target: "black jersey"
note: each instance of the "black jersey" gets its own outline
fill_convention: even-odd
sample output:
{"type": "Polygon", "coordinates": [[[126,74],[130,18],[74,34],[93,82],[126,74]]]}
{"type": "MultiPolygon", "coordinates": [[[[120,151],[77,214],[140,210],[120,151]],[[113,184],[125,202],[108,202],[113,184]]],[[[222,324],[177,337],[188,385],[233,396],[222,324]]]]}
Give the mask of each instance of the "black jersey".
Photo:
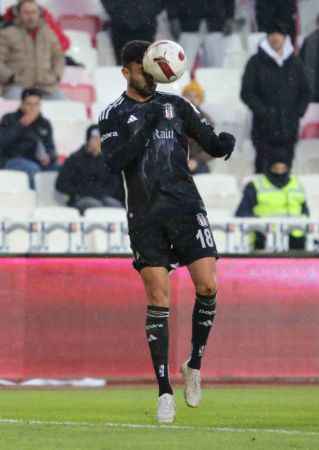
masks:
{"type": "Polygon", "coordinates": [[[220,157],[229,153],[222,141],[215,133],[212,127],[205,119],[201,119],[196,109],[192,104],[181,97],[160,92],[156,92],[147,102],[138,102],[129,97],[125,93],[116,101],[108,106],[101,114],[99,118],[102,152],[107,166],[114,172],[123,172],[126,187],[128,215],[130,219],[140,219],[156,210],[174,208],[176,212],[190,210],[197,211],[204,207],[202,200],[198,192],[188,167],[188,137],[195,139],[209,154],[215,157],[220,157]]]}

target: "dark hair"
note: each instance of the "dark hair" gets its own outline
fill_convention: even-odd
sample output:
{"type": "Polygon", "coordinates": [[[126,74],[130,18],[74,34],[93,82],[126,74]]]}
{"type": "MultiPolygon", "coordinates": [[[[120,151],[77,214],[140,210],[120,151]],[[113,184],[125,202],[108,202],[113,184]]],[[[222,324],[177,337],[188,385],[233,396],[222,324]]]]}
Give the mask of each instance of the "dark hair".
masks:
{"type": "Polygon", "coordinates": [[[98,132],[99,134],[99,126],[97,124],[93,124],[87,128],[86,133],[86,142],[88,142],[95,133],[98,132]]]}
{"type": "Polygon", "coordinates": [[[129,65],[130,63],[134,62],[138,63],[142,63],[145,52],[147,49],[151,44],[152,43],[148,41],[138,40],[134,40],[127,43],[126,43],[122,49],[121,55],[122,65],[125,67],[129,65]]]}
{"type": "Polygon", "coordinates": [[[39,6],[36,0],[21,0],[16,6],[18,12],[20,12],[20,11],[22,7],[25,3],[33,3],[37,5],[39,8],[39,6]]]}
{"type": "Polygon", "coordinates": [[[287,35],[289,34],[289,30],[288,25],[283,22],[279,21],[274,21],[273,23],[268,26],[267,33],[268,35],[274,33],[279,33],[283,35],[287,35]]]}
{"type": "Polygon", "coordinates": [[[21,98],[22,101],[26,99],[27,97],[32,96],[36,96],[40,98],[41,99],[43,95],[43,93],[40,89],[34,88],[27,88],[22,91],[21,98]]]}

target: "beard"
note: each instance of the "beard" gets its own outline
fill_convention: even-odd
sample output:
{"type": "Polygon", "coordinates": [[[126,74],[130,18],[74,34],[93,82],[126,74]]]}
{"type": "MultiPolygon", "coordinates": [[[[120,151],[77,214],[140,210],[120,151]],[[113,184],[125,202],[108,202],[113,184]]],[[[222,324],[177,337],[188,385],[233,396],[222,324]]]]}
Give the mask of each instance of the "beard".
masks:
{"type": "Polygon", "coordinates": [[[148,97],[153,95],[155,93],[157,86],[152,77],[148,76],[145,76],[145,83],[142,84],[133,80],[130,81],[130,87],[134,89],[137,93],[144,97],[148,97]]]}

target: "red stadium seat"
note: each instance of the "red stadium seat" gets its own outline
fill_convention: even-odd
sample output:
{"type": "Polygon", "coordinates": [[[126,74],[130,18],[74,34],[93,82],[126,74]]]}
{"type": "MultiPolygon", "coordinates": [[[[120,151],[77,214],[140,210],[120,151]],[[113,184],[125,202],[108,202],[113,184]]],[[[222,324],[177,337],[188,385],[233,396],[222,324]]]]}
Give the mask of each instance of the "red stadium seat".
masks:
{"type": "Polygon", "coordinates": [[[302,128],[300,137],[302,138],[300,139],[310,139],[319,138],[319,122],[312,122],[314,123],[309,123],[302,128]]]}
{"type": "Polygon", "coordinates": [[[66,30],[75,30],[88,32],[91,36],[93,46],[96,47],[96,36],[99,31],[101,31],[102,23],[99,17],[94,15],[85,15],[81,16],[73,15],[63,15],[59,17],[59,23],[62,28],[66,30]]]}
{"type": "Polygon", "coordinates": [[[65,95],[69,100],[81,102],[85,104],[88,112],[88,116],[91,117],[91,108],[92,104],[96,101],[96,94],[94,86],[90,84],[77,84],[61,83],[60,88],[65,95]]]}

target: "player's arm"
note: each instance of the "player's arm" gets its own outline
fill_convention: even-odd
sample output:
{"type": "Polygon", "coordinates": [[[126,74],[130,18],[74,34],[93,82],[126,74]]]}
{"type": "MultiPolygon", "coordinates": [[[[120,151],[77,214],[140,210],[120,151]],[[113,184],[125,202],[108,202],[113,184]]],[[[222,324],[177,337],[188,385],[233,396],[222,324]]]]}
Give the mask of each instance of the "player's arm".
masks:
{"type": "Polygon", "coordinates": [[[182,113],[184,120],[184,124],[187,135],[197,141],[206,153],[216,158],[225,156],[227,160],[233,151],[235,146],[235,140],[234,136],[228,133],[221,133],[218,135],[214,132],[214,128],[205,118],[201,118],[200,114],[192,104],[186,100],[182,100],[182,113]]]}
{"type": "Polygon", "coordinates": [[[140,155],[144,152],[145,146],[153,131],[153,127],[156,120],[156,115],[157,111],[152,111],[150,108],[146,110],[144,116],[133,122],[127,125],[128,117],[119,117],[115,114],[111,115],[105,120],[102,115],[99,121],[99,126],[101,137],[101,150],[105,161],[112,173],[119,173],[140,155]]]}

